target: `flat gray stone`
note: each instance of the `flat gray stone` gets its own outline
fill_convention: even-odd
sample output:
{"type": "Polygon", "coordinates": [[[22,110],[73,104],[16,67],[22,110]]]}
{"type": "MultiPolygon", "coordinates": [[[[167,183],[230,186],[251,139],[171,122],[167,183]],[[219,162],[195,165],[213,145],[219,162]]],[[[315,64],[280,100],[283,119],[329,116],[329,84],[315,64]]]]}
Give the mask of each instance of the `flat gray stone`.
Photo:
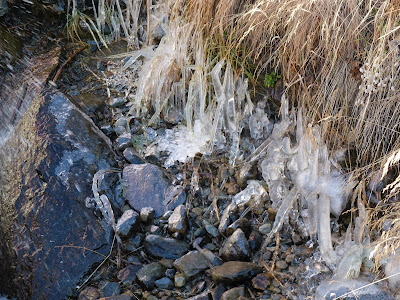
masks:
{"type": "Polygon", "coordinates": [[[155,262],[147,265],[142,268],[138,271],[136,275],[139,282],[147,288],[152,288],[155,284],[156,281],[164,276],[164,267],[162,267],[159,263],[155,262]]]}
{"type": "Polygon", "coordinates": [[[174,266],[176,269],[187,277],[192,277],[198,274],[204,270],[209,268],[209,263],[199,251],[191,251],[175,261],[174,266]]]}
{"type": "Polygon", "coordinates": [[[139,211],[145,207],[152,207],[155,211],[155,217],[161,216],[165,211],[173,209],[177,206],[185,201],[186,196],[184,191],[175,198],[171,196],[169,184],[164,177],[161,169],[154,165],[146,163],[144,164],[132,164],[125,167],[123,171],[123,178],[125,189],[124,195],[130,206],[139,211]]]}
{"type": "Polygon", "coordinates": [[[225,263],[220,266],[214,267],[211,271],[212,280],[217,283],[223,283],[232,284],[240,282],[251,279],[262,271],[262,267],[258,265],[249,262],[235,261],[230,261],[225,263]]]}
{"type": "Polygon", "coordinates": [[[154,257],[158,258],[175,259],[179,258],[187,252],[188,252],[189,246],[186,242],[181,241],[171,238],[167,238],[156,235],[149,234],[145,239],[143,244],[145,249],[147,253],[154,257]]]}

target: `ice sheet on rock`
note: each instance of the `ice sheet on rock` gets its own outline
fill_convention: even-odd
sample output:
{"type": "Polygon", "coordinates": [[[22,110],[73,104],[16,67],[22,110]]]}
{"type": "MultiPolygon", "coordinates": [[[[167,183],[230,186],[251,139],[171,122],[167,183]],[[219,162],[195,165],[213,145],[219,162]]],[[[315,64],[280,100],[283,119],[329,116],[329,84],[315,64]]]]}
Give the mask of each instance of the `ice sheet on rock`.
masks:
{"type": "Polygon", "coordinates": [[[254,180],[249,180],[248,183],[247,187],[242,191],[235,195],[232,201],[235,205],[244,205],[248,203],[252,197],[254,198],[261,199],[261,198],[266,196],[266,192],[262,185],[258,181],[254,180]]]}

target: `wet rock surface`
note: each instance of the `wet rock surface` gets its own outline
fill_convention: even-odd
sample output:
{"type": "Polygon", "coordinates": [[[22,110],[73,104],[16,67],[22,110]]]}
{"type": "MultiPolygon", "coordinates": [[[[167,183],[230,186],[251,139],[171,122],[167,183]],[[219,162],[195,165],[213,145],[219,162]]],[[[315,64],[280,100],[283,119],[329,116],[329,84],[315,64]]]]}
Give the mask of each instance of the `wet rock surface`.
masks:
{"type": "Polygon", "coordinates": [[[76,286],[93,264],[102,260],[99,256],[90,252],[83,251],[78,248],[95,249],[104,255],[107,251],[111,229],[108,225],[101,226],[93,210],[86,207],[85,200],[94,196],[91,188],[93,175],[99,170],[111,168],[115,165],[114,154],[109,140],[94,124],[91,120],[74,105],[61,93],[50,89],[36,97],[16,125],[14,131],[19,134],[12,134],[0,150],[1,170],[0,182],[1,220],[0,231],[3,238],[0,243],[1,253],[8,263],[1,265],[1,291],[14,293],[13,284],[18,285],[19,299],[35,298],[60,299],[65,297],[68,288],[76,286]]]}

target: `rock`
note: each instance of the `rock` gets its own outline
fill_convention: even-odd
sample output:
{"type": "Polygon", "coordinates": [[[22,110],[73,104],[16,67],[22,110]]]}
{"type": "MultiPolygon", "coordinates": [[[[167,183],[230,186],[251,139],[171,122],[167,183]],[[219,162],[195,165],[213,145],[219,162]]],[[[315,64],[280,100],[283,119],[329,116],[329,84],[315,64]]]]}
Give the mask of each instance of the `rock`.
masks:
{"type": "Polygon", "coordinates": [[[187,220],[186,209],[184,205],[178,205],[174,210],[173,214],[169,217],[168,222],[168,227],[169,231],[173,233],[176,232],[184,234],[186,230],[187,226],[187,220]]]}
{"type": "Polygon", "coordinates": [[[236,206],[234,203],[230,203],[224,210],[222,216],[220,220],[220,223],[218,227],[218,231],[222,234],[225,234],[225,231],[229,225],[231,221],[230,222],[230,217],[232,213],[236,210],[236,206]]]}
{"type": "Polygon", "coordinates": [[[100,295],[97,289],[89,286],[82,290],[79,295],[78,300],[97,300],[100,296],[100,295]]]}
{"type": "Polygon", "coordinates": [[[174,279],[175,277],[176,271],[173,269],[167,269],[165,274],[166,274],[167,277],[171,279],[174,279]]]}
{"type": "Polygon", "coordinates": [[[180,185],[172,186],[174,185],[169,185],[166,189],[164,193],[164,203],[166,207],[166,210],[171,210],[175,209],[178,205],[180,205],[184,203],[186,199],[186,195],[184,191],[184,187],[180,185]]]}
{"type": "Polygon", "coordinates": [[[123,105],[125,102],[125,98],[121,97],[115,97],[110,100],[109,105],[112,107],[117,107],[123,105]]]}
{"type": "Polygon", "coordinates": [[[92,249],[106,256],[110,248],[111,224],[95,216],[94,209],[86,207],[85,199],[93,199],[92,184],[93,176],[99,170],[113,168],[116,164],[110,141],[94,124],[90,118],[81,111],[61,93],[50,89],[34,98],[25,112],[15,124],[14,130],[0,147],[0,237],[0,251],[2,258],[8,264],[0,264],[0,293],[5,293],[18,299],[64,299],[69,286],[75,288],[78,282],[85,278],[93,264],[103,260],[98,254],[67,246],[70,245],[92,249]]]}
{"type": "Polygon", "coordinates": [[[179,287],[183,287],[186,283],[186,277],[184,275],[180,273],[176,273],[175,276],[174,283],[175,281],[175,286],[179,288],[179,287]]]}
{"type": "Polygon", "coordinates": [[[132,164],[143,164],[144,162],[137,154],[133,147],[128,147],[123,151],[123,155],[128,162],[132,164]]]}
{"type": "Polygon", "coordinates": [[[220,266],[214,267],[211,271],[212,280],[217,283],[225,283],[230,284],[247,280],[252,279],[256,275],[262,271],[261,267],[255,264],[249,262],[235,261],[229,261],[220,266]]]}
{"type": "Polygon", "coordinates": [[[224,292],[220,299],[221,300],[236,300],[240,297],[245,295],[245,291],[244,287],[237,287],[230,289],[224,292]]]}
{"type": "Polygon", "coordinates": [[[126,210],[118,221],[116,225],[116,230],[119,236],[126,239],[131,237],[140,229],[140,225],[139,214],[134,211],[135,210],[129,209],[131,210],[126,210]]]}
{"type": "Polygon", "coordinates": [[[251,282],[252,282],[253,289],[254,288],[260,290],[266,290],[267,288],[271,283],[269,279],[267,274],[261,273],[254,277],[251,282]]]}
{"type": "Polygon", "coordinates": [[[209,300],[209,291],[206,291],[198,295],[188,298],[186,299],[189,300],[209,300]]]}
{"type": "Polygon", "coordinates": [[[137,278],[140,283],[146,288],[151,288],[155,285],[155,281],[163,277],[164,275],[164,269],[159,263],[155,262],[147,265],[140,269],[137,273],[137,278]]]}
{"type": "Polygon", "coordinates": [[[250,247],[243,231],[239,228],[226,240],[223,246],[220,251],[220,256],[225,260],[243,260],[247,261],[250,260],[250,247]]]}
{"type": "Polygon", "coordinates": [[[400,289],[400,276],[399,271],[400,273],[399,251],[398,251],[394,254],[389,256],[385,265],[384,270],[385,274],[388,278],[389,285],[391,289],[396,290],[400,289]]]}
{"type": "Polygon", "coordinates": [[[126,267],[118,272],[117,277],[123,285],[127,285],[132,284],[132,283],[136,278],[138,271],[144,266],[135,264],[136,265],[130,265],[126,267]]]}
{"type": "Polygon", "coordinates": [[[8,7],[7,0],[0,0],[0,17],[4,16],[7,12],[8,11],[8,7]]]}
{"type": "Polygon", "coordinates": [[[154,257],[158,258],[175,259],[179,258],[188,251],[189,245],[185,242],[170,238],[166,238],[159,236],[150,234],[145,238],[144,243],[144,247],[147,253],[154,257]]]}
{"type": "Polygon", "coordinates": [[[129,292],[125,293],[120,295],[107,297],[106,297],[98,299],[99,300],[132,300],[133,298],[131,293],[129,292]]]}
{"type": "Polygon", "coordinates": [[[262,242],[262,238],[259,232],[257,231],[252,231],[249,236],[248,241],[250,247],[252,251],[257,251],[261,246],[262,242]]]}
{"type": "Polygon", "coordinates": [[[227,227],[226,232],[225,230],[226,236],[229,236],[233,234],[238,228],[242,229],[242,230],[245,234],[249,234],[251,230],[251,225],[250,221],[246,218],[240,218],[227,227]]]}
{"type": "Polygon", "coordinates": [[[212,225],[209,224],[205,226],[206,231],[212,236],[214,237],[218,237],[218,229],[212,225]]]}
{"type": "Polygon", "coordinates": [[[283,270],[287,268],[288,267],[288,263],[287,265],[286,261],[282,260],[280,260],[276,262],[276,267],[279,269],[283,270]]]}
{"type": "Polygon", "coordinates": [[[392,296],[382,290],[376,285],[369,285],[369,282],[363,281],[361,280],[345,279],[338,281],[332,281],[326,282],[320,285],[316,290],[315,299],[331,300],[339,298],[346,300],[395,300],[392,296]],[[346,296],[342,297],[341,296],[346,294],[346,296]]]}
{"type": "Polygon", "coordinates": [[[155,281],[156,286],[161,289],[170,289],[174,287],[174,284],[171,279],[167,277],[164,277],[155,281]]]}
{"type": "Polygon", "coordinates": [[[220,299],[225,291],[226,291],[226,289],[224,285],[221,284],[217,286],[213,289],[212,289],[211,293],[212,297],[213,300],[220,300],[220,299]]]}
{"type": "Polygon", "coordinates": [[[150,207],[143,207],[140,211],[140,218],[143,223],[147,223],[151,222],[154,218],[155,211],[154,208],[150,207]]]}
{"type": "Polygon", "coordinates": [[[133,208],[139,211],[145,207],[153,207],[155,210],[155,217],[159,217],[166,211],[174,208],[185,201],[186,196],[183,191],[176,199],[176,202],[166,205],[170,198],[165,199],[165,192],[168,191],[168,182],[164,179],[162,171],[157,166],[146,163],[144,164],[136,164],[127,165],[123,171],[123,179],[125,183],[125,191],[124,195],[126,199],[133,208]]]}
{"type": "Polygon", "coordinates": [[[262,225],[259,228],[259,232],[264,235],[268,235],[269,233],[272,229],[272,225],[270,223],[266,223],[262,225]]]}
{"type": "Polygon", "coordinates": [[[128,240],[123,243],[123,246],[126,251],[132,252],[137,250],[141,246],[144,239],[144,235],[141,233],[137,233],[132,237],[128,239],[128,240]]]}
{"type": "Polygon", "coordinates": [[[191,251],[175,261],[174,263],[174,267],[180,272],[189,278],[198,274],[204,270],[209,268],[209,263],[199,251],[191,251]]]}
{"type": "Polygon", "coordinates": [[[103,283],[100,288],[102,292],[103,297],[105,297],[116,296],[120,294],[121,290],[121,289],[118,283],[116,282],[109,282],[107,281],[103,283]]]}
{"type": "Polygon", "coordinates": [[[132,137],[130,133],[126,132],[124,133],[123,133],[115,140],[116,146],[119,150],[123,150],[130,146],[131,146],[131,141],[132,137]]]}
{"type": "Polygon", "coordinates": [[[173,267],[174,260],[172,259],[161,259],[159,262],[162,266],[168,269],[174,268],[173,267]]]}

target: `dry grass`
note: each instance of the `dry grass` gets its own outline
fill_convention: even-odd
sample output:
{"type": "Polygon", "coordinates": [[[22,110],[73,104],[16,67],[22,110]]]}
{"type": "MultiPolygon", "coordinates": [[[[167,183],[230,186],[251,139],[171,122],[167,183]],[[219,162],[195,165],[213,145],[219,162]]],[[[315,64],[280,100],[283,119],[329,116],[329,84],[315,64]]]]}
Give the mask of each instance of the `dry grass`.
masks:
{"type": "MultiPolygon", "coordinates": [[[[224,0],[191,0],[186,3],[183,13],[187,20],[195,23],[196,31],[202,32],[206,40],[209,58],[215,56],[227,58],[237,68],[245,72],[250,60],[254,65],[254,77],[275,69],[282,75],[285,83],[285,90],[293,106],[303,107],[309,120],[322,126],[327,134],[326,139],[332,149],[341,147],[355,150],[356,158],[348,159],[350,171],[362,180],[367,180],[373,169],[383,168],[385,164],[388,169],[398,164],[400,148],[400,103],[399,99],[400,81],[400,34],[400,2],[395,0],[285,0],[259,0],[255,1],[243,0],[228,1],[224,0]]],[[[383,234],[377,242],[377,253],[387,254],[400,246],[398,236],[400,212],[400,206],[396,204],[379,205],[372,215],[373,229],[383,234]],[[388,220],[393,224],[388,230],[383,230],[388,220]]],[[[386,197],[390,198],[400,190],[400,176],[387,189],[386,197]]]]}

